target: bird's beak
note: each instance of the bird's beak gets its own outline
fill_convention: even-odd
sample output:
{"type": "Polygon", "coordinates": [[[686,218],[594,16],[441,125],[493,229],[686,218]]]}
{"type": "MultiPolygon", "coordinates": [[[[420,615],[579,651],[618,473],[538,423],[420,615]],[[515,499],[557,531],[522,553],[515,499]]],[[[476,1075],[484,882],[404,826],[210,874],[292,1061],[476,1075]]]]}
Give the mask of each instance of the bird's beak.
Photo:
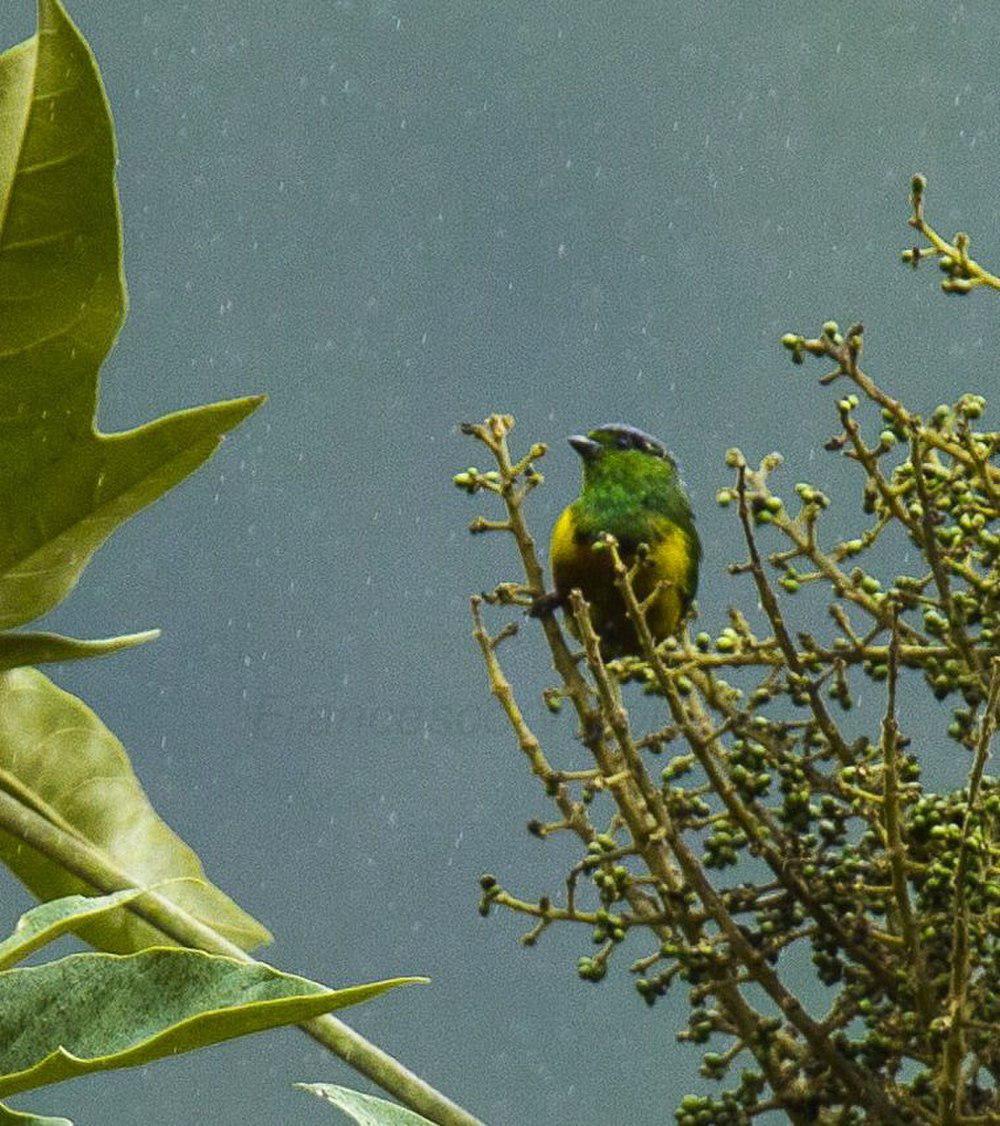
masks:
{"type": "Polygon", "coordinates": [[[568,438],[568,442],[581,457],[586,461],[590,461],[596,458],[602,447],[599,442],[582,435],[573,435],[568,438]]]}

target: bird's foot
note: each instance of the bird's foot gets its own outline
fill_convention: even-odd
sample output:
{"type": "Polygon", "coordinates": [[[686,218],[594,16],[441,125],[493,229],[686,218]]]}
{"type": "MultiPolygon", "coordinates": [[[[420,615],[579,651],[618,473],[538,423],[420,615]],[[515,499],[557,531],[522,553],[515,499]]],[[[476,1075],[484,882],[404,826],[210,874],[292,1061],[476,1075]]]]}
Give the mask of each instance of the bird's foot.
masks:
{"type": "Polygon", "coordinates": [[[533,599],[527,611],[528,615],[533,618],[542,618],[552,615],[556,609],[563,605],[563,597],[556,591],[552,591],[541,594],[533,599]]]}

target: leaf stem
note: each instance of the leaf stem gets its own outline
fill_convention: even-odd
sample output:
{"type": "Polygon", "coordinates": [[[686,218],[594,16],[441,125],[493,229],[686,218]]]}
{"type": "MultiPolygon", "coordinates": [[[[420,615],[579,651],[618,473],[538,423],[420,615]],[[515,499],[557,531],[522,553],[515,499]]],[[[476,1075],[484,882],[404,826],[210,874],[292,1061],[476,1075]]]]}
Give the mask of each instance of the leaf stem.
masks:
{"type": "MultiPolygon", "coordinates": [[[[474,1117],[338,1019],[328,1014],[299,1025],[308,1035],[408,1107],[442,1126],[483,1126],[474,1117]]],[[[0,829],[54,861],[99,892],[106,893],[136,887],[133,881],[91,844],[72,835],[6,791],[0,789],[0,829]]],[[[156,892],[146,892],[126,907],[162,932],[166,938],[185,946],[251,963],[256,959],[206,925],[156,892]]]]}

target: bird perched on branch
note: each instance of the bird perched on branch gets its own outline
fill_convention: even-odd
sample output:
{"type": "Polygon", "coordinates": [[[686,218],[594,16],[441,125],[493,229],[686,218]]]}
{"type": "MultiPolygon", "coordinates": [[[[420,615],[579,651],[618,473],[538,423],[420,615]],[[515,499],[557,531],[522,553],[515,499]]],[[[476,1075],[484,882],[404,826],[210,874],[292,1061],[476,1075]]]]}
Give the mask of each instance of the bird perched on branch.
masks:
{"type": "Polygon", "coordinates": [[[580,496],[563,511],[552,530],[550,556],[555,586],[554,603],[565,606],[572,589],[579,589],[590,606],[591,619],[600,637],[604,654],[608,658],[640,653],[640,643],[614,579],[609,553],[593,547],[605,532],[615,537],[624,561],[633,564],[643,543],[649,550],[634,579],[634,591],[640,600],[654,595],[647,609],[647,621],[654,639],[660,641],[676,632],[696,593],[701,549],[690,504],[674,461],[662,443],[641,430],[622,424],[609,424],[567,440],[583,460],[583,482],[580,496]]]}

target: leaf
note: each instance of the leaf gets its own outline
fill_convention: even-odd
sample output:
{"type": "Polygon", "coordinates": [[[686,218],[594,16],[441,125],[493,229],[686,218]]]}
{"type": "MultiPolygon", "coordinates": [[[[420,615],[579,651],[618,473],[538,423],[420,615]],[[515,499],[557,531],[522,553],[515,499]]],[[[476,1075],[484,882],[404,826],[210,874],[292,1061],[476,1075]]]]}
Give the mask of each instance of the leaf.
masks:
{"type": "Polygon", "coordinates": [[[84,953],[34,967],[14,969],[0,974],[0,1097],[96,1071],[129,1067],[270,1028],[301,1022],[370,999],[397,986],[423,979],[402,978],[335,990],[256,962],[248,962],[188,949],[153,948],[130,956],[84,953]]]}
{"type": "Polygon", "coordinates": [[[121,906],[141,895],[144,889],[135,888],[99,896],[68,896],[34,907],[21,916],[12,935],[0,942],[0,970],[4,970],[21,961],[36,950],[72,930],[86,920],[121,906]]]}
{"type": "MultiPolygon", "coordinates": [[[[93,844],[138,887],[185,877],[157,892],[247,951],[271,939],[267,930],[206,879],[198,856],[157,816],[135,775],[122,745],[83,702],[62,690],[36,669],[17,669],[0,674],[0,786],[62,826],[93,844]]],[[[7,833],[0,830],[0,858],[39,899],[47,901],[69,895],[93,893],[94,888],[7,833]]],[[[73,928],[86,942],[106,950],[127,953],[153,945],[174,944],[162,932],[121,907],[73,928]]]]}
{"type": "Polygon", "coordinates": [[[0,1126],[74,1126],[70,1120],[60,1117],[53,1117],[36,1115],[30,1112],[13,1110],[0,1102],[0,1126]]]}
{"type": "Polygon", "coordinates": [[[138,633],[98,640],[82,640],[47,632],[0,632],[0,671],[27,665],[69,661],[109,655],[159,638],[160,631],[155,629],[138,633]]]}
{"type": "Polygon", "coordinates": [[[321,1084],[294,1084],[297,1088],[306,1091],[335,1106],[360,1126],[431,1126],[430,1120],[406,1108],[379,1098],[336,1085],[319,1083],[321,1084]]]}
{"type": "Polygon", "coordinates": [[[179,482],[214,452],[224,434],[251,413],[262,399],[245,398],[178,412],[128,432],[104,435],[95,428],[99,367],[112,346],[125,316],[126,294],[121,259],[121,225],[114,176],[116,153],[110,111],[93,54],[57,0],[39,0],[38,34],[0,57],[0,630],[22,624],[48,611],[69,593],[95,550],[117,526],[179,482]]]}

